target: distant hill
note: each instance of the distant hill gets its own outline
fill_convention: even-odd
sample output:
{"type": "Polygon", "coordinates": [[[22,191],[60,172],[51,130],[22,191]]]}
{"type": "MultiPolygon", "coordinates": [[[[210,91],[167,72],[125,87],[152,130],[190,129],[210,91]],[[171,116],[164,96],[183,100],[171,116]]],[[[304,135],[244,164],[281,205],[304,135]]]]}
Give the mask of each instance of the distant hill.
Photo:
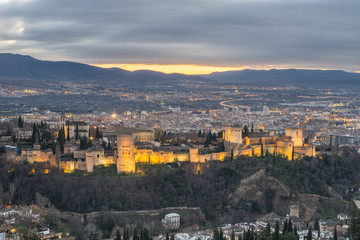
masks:
{"type": "Polygon", "coordinates": [[[211,74],[194,76],[181,74],[167,74],[159,72],[146,70],[141,70],[132,72],[117,68],[107,69],[79,63],[60,61],[56,62],[39,60],[29,56],[6,53],[0,53],[0,80],[5,81],[9,84],[24,84],[29,85],[37,83],[46,84],[61,83],[61,81],[66,81],[80,83],[92,83],[108,85],[112,85],[135,88],[155,88],[160,85],[174,88],[183,83],[204,84],[210,83],[223,84],[232,84],[244,86],[290,86],[307,87],[330,88],[360,88],[360,74],[347,72],[338,70],[304,70],[298,69],[274,70],[251,70],[220,72],[216,72],[211,74]]]}
{"type": "Polygon", "coordinates": [[[360,74],[347,72],[339,70],[315,70],[291,69],[279,70],[273,69],[271,70],[247,70],[237,71],[217,72],[201,76],[206,78],[221,82],[245,85],[270,86],[289,86],[314,87],[321,87],[325,88],[332,87],[360,87],[360,74]]]}
{"type": "Polygon", "coordinates": [[[62,81],[66,81],[82,83],[112,84],[121,85],[125,87],[145,87],[146,85],[169,84],[180,83],[184,81],[197,82],[202,82],[207,81],[212,82],[212,80],[207,80],[197,76],[191,76],[180,74],[166,74],[159,72],[142,70],[132,72],[117,68],[107,69],[79,63],[59,61],[60,62],[43,61],[27,56],[15,54],[4,53],[0,53],[0,79],[4,79],[28,81],[41,81],[47,83],[58,83],[62,81]]]}

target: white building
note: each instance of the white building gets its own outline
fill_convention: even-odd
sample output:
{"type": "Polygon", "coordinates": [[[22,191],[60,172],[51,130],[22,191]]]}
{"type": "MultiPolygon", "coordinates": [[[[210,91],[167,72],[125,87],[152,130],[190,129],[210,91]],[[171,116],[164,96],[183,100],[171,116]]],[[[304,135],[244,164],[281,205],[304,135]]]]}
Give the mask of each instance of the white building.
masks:
{"type": "Polygon", "coordinates": [[[172,213],[165,215],[165,218],[163,220],[163,222],[166,228],[169,229],[178,229],[180,226],[180,215],[176,213],[172,213]]]}

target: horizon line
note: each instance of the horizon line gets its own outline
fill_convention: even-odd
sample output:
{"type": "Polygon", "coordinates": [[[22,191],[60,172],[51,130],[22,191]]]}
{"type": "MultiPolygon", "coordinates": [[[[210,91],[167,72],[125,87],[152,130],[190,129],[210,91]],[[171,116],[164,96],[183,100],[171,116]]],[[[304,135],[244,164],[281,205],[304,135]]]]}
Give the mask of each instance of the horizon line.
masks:
{"type": "Polygon", "coordinates": [[[161,72],[167,74],[172,74],[174,73],[190,75],[204,75],[219,72],[235,71],[250,70],[263,70],[267,71],[272,70],[287,70],[291,69],[302,70],[321,70],[325,71],[328,70],[339,71],[343,71],[351,73],[360,73],[360,71],[356,71],[352,72],[341,69],[321,68],[317,68],[305,67],[301,68],[292,66],[277,66],[273,65],[265,66],[221,66],[194,64],[153,64],[131,63],[107,63],[103,64],[90,64],[90,65],[103,68],[118,68],[133,72],[134,71],[145,70],[161,72]]]}

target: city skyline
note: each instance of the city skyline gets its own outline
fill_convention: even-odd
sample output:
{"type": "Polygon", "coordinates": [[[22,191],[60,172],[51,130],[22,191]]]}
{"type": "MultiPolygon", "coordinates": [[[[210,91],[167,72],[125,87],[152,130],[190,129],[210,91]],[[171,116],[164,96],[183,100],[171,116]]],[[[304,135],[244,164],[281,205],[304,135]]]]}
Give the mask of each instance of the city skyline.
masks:
{"type": "Polygon", "coordinates": [[[285,1],[281,0],[233,1],[184,1],[180,2],[166,1],[110,1],[106,2],[86,1],[72,2],[68,1],[20,0],[0,0],[0,15],[2,19],[0,26],[0,52],[17,53],[55,61],[73,61],[106,67],[110,65],[130,70],[149,69],[168,73],[175,72],[190,74],[205,74],[215,71],[238,70],[249,68],[253,69],[290,68],[313,69],[340,69],[352,72],[358,72],[360,58],[358,38],[360,34],[356,23],[360,20],[356,10],[360,6],[359,2],[351,0],[344,4],[338,1],[285,1]]]}

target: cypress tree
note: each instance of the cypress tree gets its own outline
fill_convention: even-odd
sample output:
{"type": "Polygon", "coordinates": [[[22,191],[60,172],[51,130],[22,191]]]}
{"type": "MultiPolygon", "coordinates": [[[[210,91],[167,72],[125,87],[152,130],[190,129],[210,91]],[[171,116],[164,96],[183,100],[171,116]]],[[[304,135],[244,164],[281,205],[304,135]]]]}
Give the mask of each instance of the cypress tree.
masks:
{"type": "Polygon", "coordinates": [[[70,126],[69,128],[70,125],[68,121],[67,126],[67,140],[70,141],[70,126]]]}
{"type": "Polygon", "coordinates": [[[233,229],[230,237],[230,240],[235,240],[235,233],[233,229]]]}
{"type": "Polygon", "coordinates": [[[248,136],[248,131],[249,133],[248,127],[246,124],[243,128],[243,136],[246,137],[248,136]]]}
{"type": "Polygon", "coordinates": [[[219,237],[220,240],[224,240],[224,236],[222,228],[220,228],[219,237]]]}
{"type": "Polygon", "coordinates": [[[167,231],[166,236],[166,240],[169,240],[169,233],[167,231]]]}
{"type": "Polygon", "coordinates": [[[275,228],[275,234],[274,232],[275,238],[275,240],[279,240],[279,223],[277,220],[275,228]]]}
{"type": "Polygon", "coordinates": [[[96,127],[96,132],[95,137],[96,139],[100,139],[101,136],[100,135],[99,129],[100,128],[96,127]]]}
{"type": "Polygon", "coordinates": [[[294,226],[294,234],[297,238],[298,239],[299,239],[299,235],[297,231],[297,228],[298,227],[294,226]]]}
{"type": "Polygon", "coordinates": [[[270,225],[271,224],[267,223],[265,231],[265,235],[266,237],[270,237],[271,231],[270,225]]]}
{"type": "Polygon", "coordinates": [[[133,240],[138,240],[137,230],[135,227],[133,234],[133,240]]]}
{"type": "Polygon", "coordinates": [[[294,145],[292,148],[292,153],[291,160],[294,161],[294,153],[295,155],[294,150],[294,145]]]}
{"type": "Polygon", "coordinates": [[[130,235],[129,230],[130,229],[126,228],[126,239],[124,240],[130,240],[130,235]]]}
{"type": "Polygon", "coordinates": [[[170,240],[175,240],[175,236],[176,235],[172,234],[170,240]]]}
{"type": "Polygon", "coordinates": [[[317,218],[314,223],[314,230],[319,230],[319,221],[317,218]]]}
{"type": "Polygon", "coordinates": [[[285,230],[286,232],[288,227],[288,223],[287,219],[284,223],[282,234],[285,234],[285,230]]]}
{"type": "Polygon", "coordinates": [[[217,139],[215,131],[212,136],[212,141],[216,142],[217,139]]]}
{"type": "Polygon", "coordinates": [[[307,236],[307,240],[312,240],[312,230],[310,225],[307,236]]]}
{"type": "Polygon", "coordinates": [[[78,124],[76,124],[75,135],[76,140],[80,139],[79,138],[79,131],[78,124]]]}
{"type": "Polygon", "coordinates": [[[32,143],[35,143],[37,139],[36,140],[37,136],[37,130],[38,132],[36,124],[34,122],[33,126],[32,141],[32,143]]]}
{"type": "Polygon", "coordinates": [[[287,231],[289,232],[293,232],[293,228],[291,218],[290,219],[288,222],[287,231]]]}
{"type": "Polygon", "coordinates": [[[21,116],[19,116],[18,121],[18,127],[20,128],[24,127],[23,126],[24,121],[22,120],[21,116]]]}
{"type": "Polygon", "coordinates": [[[333,240],[338,240],[337,231],[337,229],[335,225],[334,231],[334,235],[333,240]]]}
{"type": "Polygon", "coordinates": [[[216,227],[213,231],[213,239],[216,240],[220,240],[220,234],[217,228],[216,227]]]}
{"type": "Polygon", "coordinates": [[[220,152],[224,152],[225,150],[225,145],[223,140],[220,144],[219,150],[220,152]]]}

